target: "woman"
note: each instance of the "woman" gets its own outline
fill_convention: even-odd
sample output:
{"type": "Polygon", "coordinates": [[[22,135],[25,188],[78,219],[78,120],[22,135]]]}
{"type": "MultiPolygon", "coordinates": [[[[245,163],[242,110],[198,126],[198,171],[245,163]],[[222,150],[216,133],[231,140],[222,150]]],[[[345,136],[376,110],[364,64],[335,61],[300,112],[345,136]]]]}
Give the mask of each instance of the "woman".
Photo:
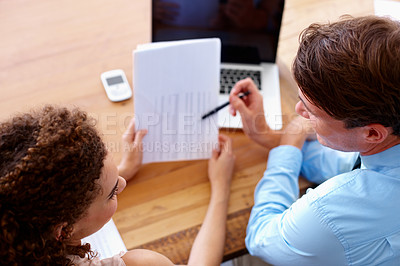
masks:
{"type": "MultiPolygon", "coordinates": [[[[97,231],[111,218],[117,207],[117,195],[122,192],[128,180],[134,176],[141,164],[141,141],[146,132],[142,131],[135,132],[133,120],[123,136],[124,145],[129,146],[117,168],[95,128],[95,122],[83,112],[77,109],[72,110],[47,106],[42,109],[28,114],[21,114],[0,125],[0,256],[2,264],[11,265],[173,265],[171,261],[162,255],[148,250],[132,250],[102,261],[94,257],[89,244],[81,245],[81,239],[97,231]]],[[[233,170],[234,158],[230,139],[220,135],[220,151],[214,151],[209,162],[209,174],[212,190],[210,204],[203,224],[193,245],[188,265],[219,265],[222,257],[225,234],[225,226],[230,182],[233,170]]]]}

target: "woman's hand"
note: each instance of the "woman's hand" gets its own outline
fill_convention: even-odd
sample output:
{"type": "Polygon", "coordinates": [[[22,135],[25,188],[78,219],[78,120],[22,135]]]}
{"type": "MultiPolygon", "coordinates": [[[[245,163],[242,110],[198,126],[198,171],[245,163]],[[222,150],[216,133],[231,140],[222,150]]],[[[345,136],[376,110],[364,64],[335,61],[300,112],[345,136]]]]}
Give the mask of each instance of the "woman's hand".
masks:
{"type": "Polygon", "coordinates": [[[212,156],[209,161],[208,172],[212,190],[212,195],[220,195],[229,196],[229,192],[234,166],[235,157],[232,150],[232,140],[228,137],[224,135],[219,135],[219,150],[213,150],[212,156]]]}
{"type": "Polygon", "coordinates": [[[212,156],[209,161],[208,170],[209,178],[211,185],[211,196],[208,209],[202,225],[192,247],[188,265],[220,265],[222,260],[224,248],[226,229],[226,220],[229,201],[230,187],[233,172],[235,157],[232,151],[232,142],[230,138],[221,134],[219,137],[219,150],[213,150],[212,156]]]}
{"type": "Polygon", "coordinates": [[[143,154],[142,138],[147,134],[147,130],[140,130],[135,133],[135,122],[134,118],[132,118],[128,127],[122,137],[122,144],[123,152],[122,159],[118,167],[119,175],[126,179],[127,181],[131,179],[137,172],[141,166],[142,162],[143,154]]]}

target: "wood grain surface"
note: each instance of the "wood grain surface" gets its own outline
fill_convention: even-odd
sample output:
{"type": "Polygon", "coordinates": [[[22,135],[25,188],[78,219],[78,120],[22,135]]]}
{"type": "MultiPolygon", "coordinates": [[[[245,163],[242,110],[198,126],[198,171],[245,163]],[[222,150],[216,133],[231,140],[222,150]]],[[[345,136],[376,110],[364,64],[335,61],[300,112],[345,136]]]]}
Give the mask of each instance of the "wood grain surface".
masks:
{"type": "MultiPolygon", "coordinates": [[[[132,85],[132,51],[138,44],[150,41],[150,0],[103,0],[89,1],[67,0],[0,0],[0,120],[6,119],[15,113],[29,110],[47,103],[82,108],[98,120],[98,126],[109,149],[114,155],[114,159],[118,164],[122,151],[120,138],[133,114],[133,99],[114,104],[108,100],[100,80],[100,74],[107,70],[119,68],[124,70],[132,85]]],[[[151,164],[144,165],[134,180],[130,181],[125,190],[119,197],[119,205],[114,220],[128,249],[139,248],[149,248],[163,253],[176,263],[186,263],[190,248],[205,215],[210,195],[210,188],[207,176],[207,160],[151,164]]],[[[289,69],[298,47],[298,36],[303,29],[314,22],[325,22],[338,20],[341,15],[348,14],[355,16],[373,14],[373,0],[286,0],[278,52],[284,126],[294,117],[294,106],[298,99],[295,85],[291,79],[289,69]]],[[[265,170],[268,150],[253,143],[240,131],[221,131],[233,138],[234,152],[237,158],[231,190],[229,207],[227,240],[225,250],[225,260],[246,252],[244,243],[245,229],[253,201],[253,194],[255,186],[265,170]]],[[[303,190],[310,184],[300,178],[300,186],[303,190]]]]}

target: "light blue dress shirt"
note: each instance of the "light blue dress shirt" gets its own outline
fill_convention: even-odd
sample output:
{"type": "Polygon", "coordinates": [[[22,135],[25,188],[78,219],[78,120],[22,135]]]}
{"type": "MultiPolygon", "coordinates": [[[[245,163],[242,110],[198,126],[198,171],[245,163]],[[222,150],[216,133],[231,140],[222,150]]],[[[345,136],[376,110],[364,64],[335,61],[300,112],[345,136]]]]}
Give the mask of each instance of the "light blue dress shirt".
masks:
{"type": "Polygon", "coordinates": [[[400,144],[380,153],[368,156],[361,156],[362,168],[351,171],[358,154],[336,151],[320,145],[317,141],[305,143],[302,151],[292,146],[280,146],[271,150],[266,170],[255,191],[255,204],[252,210],[247,229],[246,245],[249,253],[275,265],[400,265],[400,144]],[[299,199],[298,178],[299,174],[316,183],[324,182],[315,189],[308,189],[306,194],[299,199]]]}

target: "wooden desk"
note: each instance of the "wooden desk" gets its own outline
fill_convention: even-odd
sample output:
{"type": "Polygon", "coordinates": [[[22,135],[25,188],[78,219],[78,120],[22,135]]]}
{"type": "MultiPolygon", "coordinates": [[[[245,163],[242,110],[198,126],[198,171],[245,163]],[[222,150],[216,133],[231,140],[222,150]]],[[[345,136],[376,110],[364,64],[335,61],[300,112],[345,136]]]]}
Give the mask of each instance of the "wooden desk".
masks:
{"type": "MultiPolygon", "coordinates": [[[[125,70],[128,78],[132,82],[132,51],[138,44],[150,41],[150,0],[83,1],[73,0],[16,0],[10,1],[2,0],[0,4],[0,91],[0,120],[4,119],[16,112],[28,110],[32,107],[47,103],[81,107],[97,118],[108,147],[114,154],[117,163],[121,157],[120,137],[132,116],[133,104],[131,100],[120,103],[111,103],[107,99],[99,77],[103,71],[118,68],[125,70]]],[[[154,249],[166,255],[176,263],[185,263],[193,240],[205,215],[210,193],[206,161],[193,161],[145,165],[119,198],[119,207],[114,220],[128,249],[140,247],[154,249]]],[[[245,252],[244,240],[246,224],[253,201],[253,190],[265,168],[268,151],[252,143],[240,132],[227,132],[234,140],[234,150],[237,158],[232,186],[232,193],[229,207],[227,240],[225,251],[225,259],[245,252]]],[[[290,65],[297,50],[299,32],[313,22],[336,21],[340,15],[349,14],[356,16],[372,13],[372,0],[287,0],[285,8],[278,55],[284,65],[290,65]]],[[[294,105],[297,100],[296,90],[290,89],[287,79],[281,78],[282,105],[285,124],[292,118],[294,105]]],[[[301,180],[299,185],[304,189],[308,184],[301,180]]]]}

